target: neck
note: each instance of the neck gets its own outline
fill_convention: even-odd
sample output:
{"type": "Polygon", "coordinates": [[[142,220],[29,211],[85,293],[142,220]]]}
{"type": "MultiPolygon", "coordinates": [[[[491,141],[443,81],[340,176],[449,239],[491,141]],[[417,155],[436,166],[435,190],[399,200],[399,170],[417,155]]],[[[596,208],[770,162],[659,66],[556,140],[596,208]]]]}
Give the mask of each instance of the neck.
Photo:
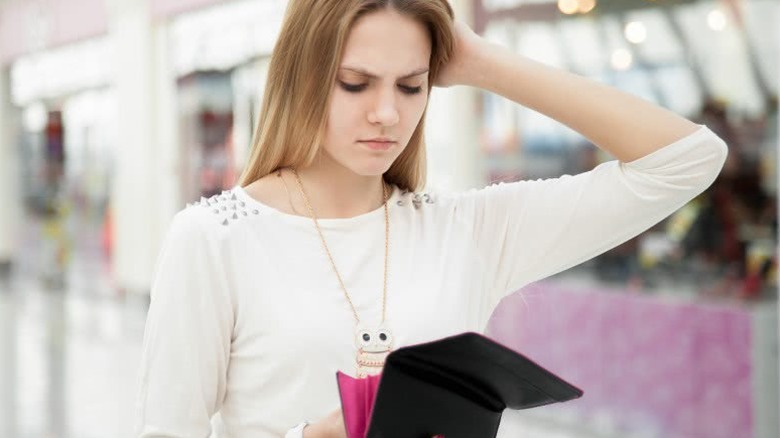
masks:
{"type": "MultiPolygon", "coordinates": [[[[365,176],[359,175],[341,166],[326,166],[321,162],[311,166],[297,169],[303,188],[318,219],[339,218],[348,218],[367,213],[381,207],[383,203],[383,179],[381,175],[371,176],[365,176]]],[[[308,213],[304,201],[300,199],[301,211],[308,213]]]]}

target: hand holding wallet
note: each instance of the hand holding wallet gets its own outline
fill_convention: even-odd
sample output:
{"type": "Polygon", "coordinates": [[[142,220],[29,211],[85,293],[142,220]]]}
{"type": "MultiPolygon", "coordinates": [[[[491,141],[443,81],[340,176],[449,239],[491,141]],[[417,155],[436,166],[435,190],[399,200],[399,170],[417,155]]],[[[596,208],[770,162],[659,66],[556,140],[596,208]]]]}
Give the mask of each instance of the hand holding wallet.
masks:
{"type": "Polygon", "coordinates": [[[495,437],[504,409],[526,409],[575,399],[584,395],[582,391],[524,356],[480,334],[468,332],[435,341],[401,348],[393,352],[388,356],[381,375],[357,380],[338,371],[337,379],[348,438],[427,438],[439,434],[449,438],[495,437]]]}

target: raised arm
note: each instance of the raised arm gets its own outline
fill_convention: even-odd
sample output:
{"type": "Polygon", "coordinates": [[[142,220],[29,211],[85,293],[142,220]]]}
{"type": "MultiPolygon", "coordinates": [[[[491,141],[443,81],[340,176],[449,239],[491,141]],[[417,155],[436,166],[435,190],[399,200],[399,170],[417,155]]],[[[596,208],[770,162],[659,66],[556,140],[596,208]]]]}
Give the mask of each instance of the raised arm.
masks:
{"type": "Polygon", "coordinates": [[[700,126],[672,112],[638,97],[567,71],[548,66],[512,52],[504,47],[490,42],[477,35],[463,23],[456,22],[456,53],[435,83],[439,86],[466,85],[481,88],[497,94],[552,118],[578,132],[599,147],[623,162],[629,162],[645,156],[696,131],[700,126]]]}
{"type": "Polygon", "coordinates": [[[727,155],[727,146],[714,132],[655,104],[583,77],[533,61],[483,39],[461,23],[456,23],[456,52],[436,81],[438,86],[467,85],[491,91],[548,116],[575,130],[618,159],[577,175],[496,185],[457,196],[455,206],[458,220],[463,220],[481,255],[491,305],[496,305],[503,296],[533,282],[581,263],[630,239],[662,220],[706,189],[720,172],[727,155]]]}

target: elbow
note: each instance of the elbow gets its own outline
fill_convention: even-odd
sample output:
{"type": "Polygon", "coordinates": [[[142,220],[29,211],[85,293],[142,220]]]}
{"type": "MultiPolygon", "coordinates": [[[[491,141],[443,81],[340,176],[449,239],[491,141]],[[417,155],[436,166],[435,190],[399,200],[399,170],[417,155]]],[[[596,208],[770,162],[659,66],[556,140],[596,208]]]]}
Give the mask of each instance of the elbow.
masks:
{"type": "Polygon", "coordinates": [[[724,168],[728,155],[728,147],[725,141],[715,134],[711,132],[704,140],[695,145],[697,157],[688,162],[687,169],[683,170],[678,174],[673,177],[674,182],[666,181],[674,185],[679,184],[680,194],[687,202],[704,192],[714,183],[724,168]]]}
{"type": "Polygon", "coordinates": [[[728,146],[724,140],[717,136],[714,142],[715,152],[717,159],[718,164],[717,169],[718,174],[723,167],[728,156],[728,146]]]}
{"type": "Polygon", "coordinates": [[[701,189],[705,189],[711,185],[717,178],[720,174],[725,164],[728,157],[728,146],[723,139],[713,134],[713,139],[705,144],[711,149],[708,170],[708,178],[706,178],[706,185],[701,189]]]}
{"type": "Polygon", "coordinates": [[[728,156],[728,146],[721,138],[713,134],[712,138],[705,142],[701,143],[700,147],[707,148],[709,152],[702,155],[697,165],[698,170],[689,174],[690,176],[688,183],[683,185],[684,202],[688,202],[701,194],[711,187],[718,177],[723,169],[728,156]]]}
{"type": "Polygon", "coordinates": [[[684,184],[685,191],[691,191],[693,196],[697,196],[711,186],[719,176],[724,167],[728,157],[728,145],[722,138],[705,126],[696,142],[692,144],[693,147],[691,152],[694,156],[687,156],[691,159],[688,163],[687,169],[681,171],[681,175],[688,175],[682,179],[687,180],[687,184],[684,184]]]}
{"type": "Polygon", "coordinates": [[[642,160],[624,165],[626,181],[639,198],[656,201],[667,199],[674,204],[684,204],[702,193],[713,184],[723,169],[728,156],[728,147],[725,141],[708,129],[702,129],[697,134],[688,137],[642,160]]]}

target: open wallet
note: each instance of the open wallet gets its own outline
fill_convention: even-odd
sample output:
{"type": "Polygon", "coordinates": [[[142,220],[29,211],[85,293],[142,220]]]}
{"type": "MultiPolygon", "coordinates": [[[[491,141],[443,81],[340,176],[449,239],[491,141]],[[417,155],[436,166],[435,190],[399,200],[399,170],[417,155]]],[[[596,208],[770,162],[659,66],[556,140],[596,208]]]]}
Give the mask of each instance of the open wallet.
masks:
{"type": "Polygon", "coordinates": [[[430,438],[436,435],[443,435],[447,438],[490,438],[496,436],[503,412],[506,408],[519,410],[572,400],[583,396],[583,391],[515,351],[477,333],[468,332],[434,341],[401,348],[388,355],[381,375],[357,379],[337,371],[337,380],[348,438],[430,438]]]}

